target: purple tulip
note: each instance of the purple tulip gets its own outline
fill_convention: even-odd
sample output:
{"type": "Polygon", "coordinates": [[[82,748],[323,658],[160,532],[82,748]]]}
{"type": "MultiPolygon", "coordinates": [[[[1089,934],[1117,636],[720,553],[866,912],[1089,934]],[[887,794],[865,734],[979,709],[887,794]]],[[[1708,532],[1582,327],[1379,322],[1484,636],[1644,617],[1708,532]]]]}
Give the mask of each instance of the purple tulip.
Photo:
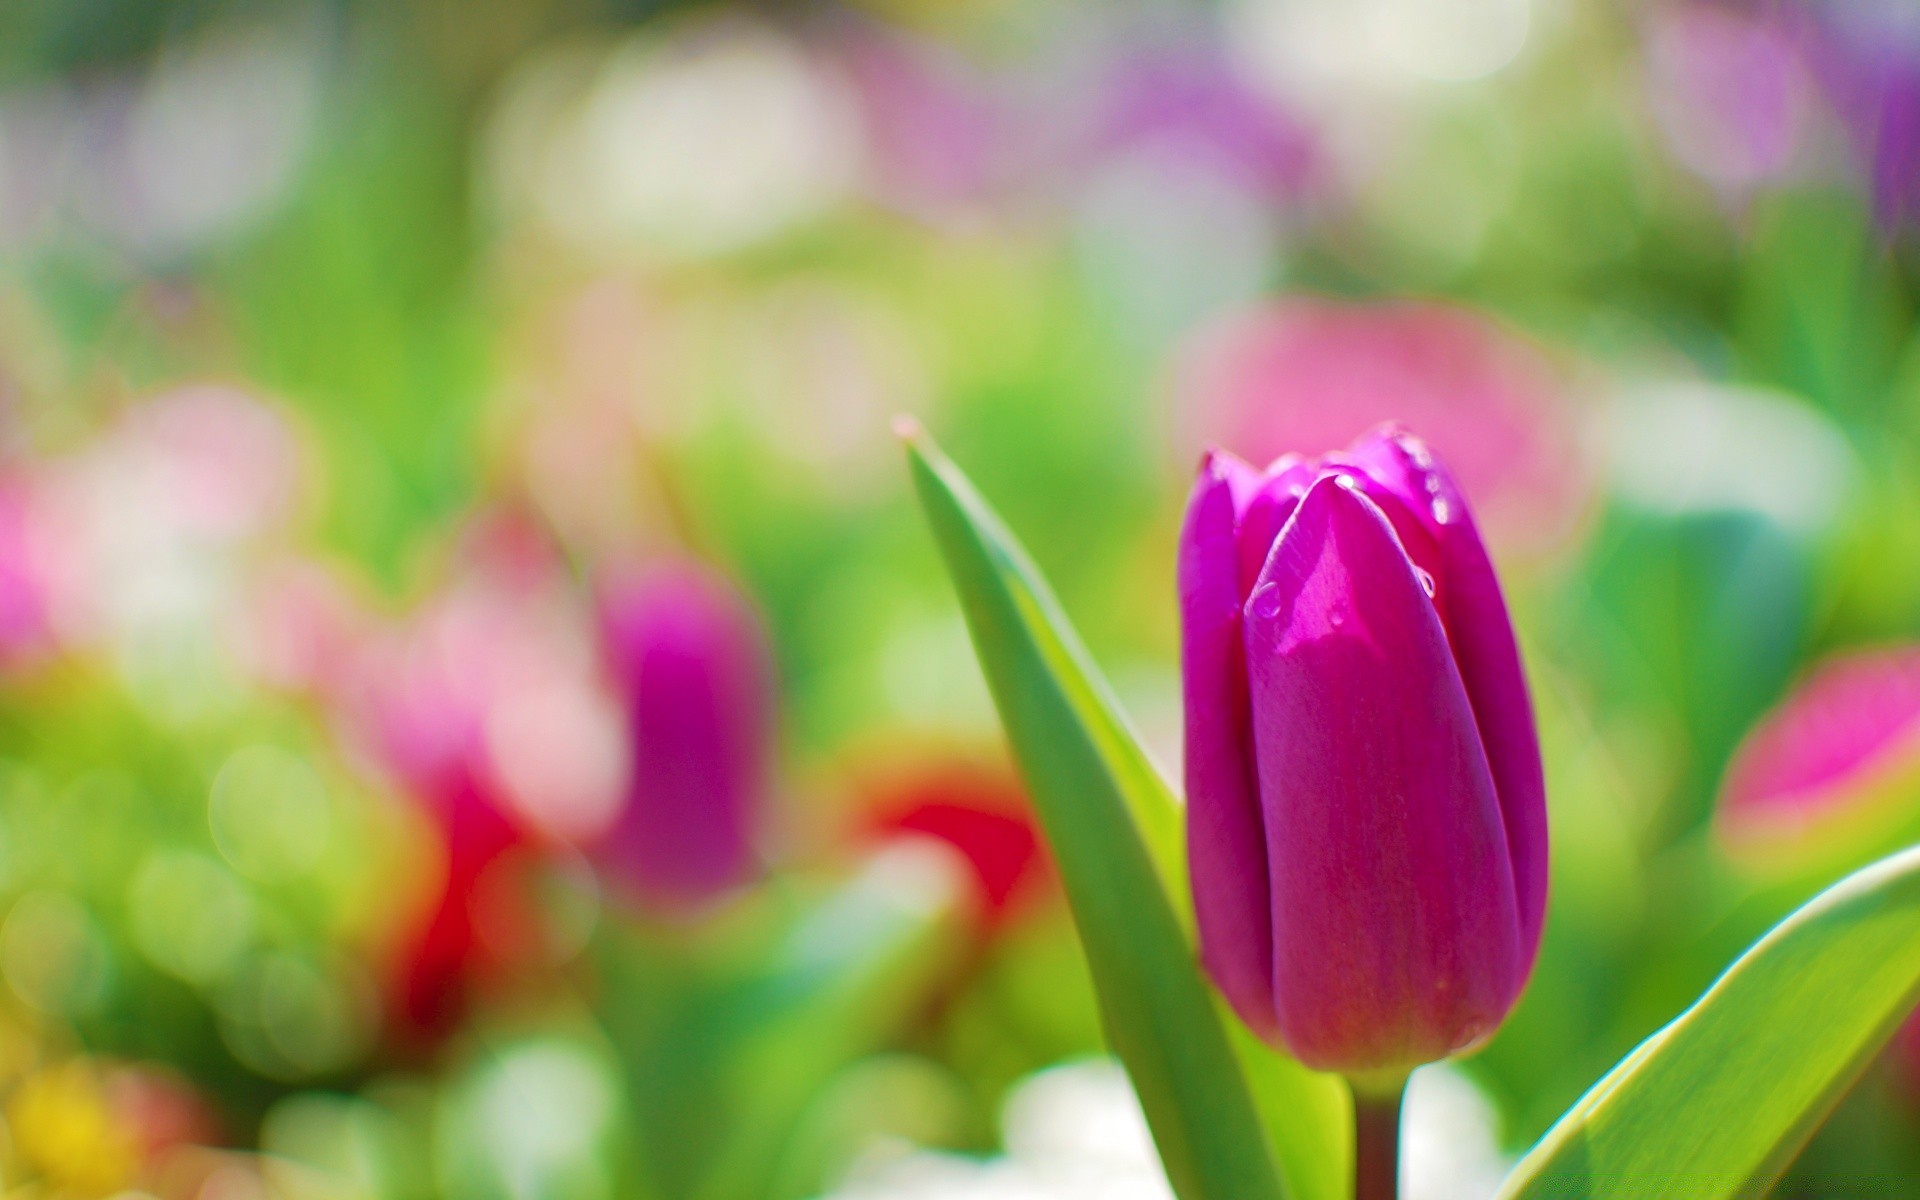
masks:
{"type": "Polygon", "coordinates": [[[1920,214],[1920,10],[1907,0],[1855,0],[1849,3],[1818,3],[1796,0],[1781,11],[1797,18],[1808,57],[1854,142],[1869,177],[1877,218],[1890,231],[1920,214]]]}
{"type": "Polygon", "coordinates": [[[632,760],[628,795],[618,817],[596,847],[599,860],[611,875],[651,909],[667,912],[697,909],[752,876],[772,750],[772,671],[767,643],[755,613],[735,590],[712,575],[691,566],[679,566],[607,588],[602,599],[604,640],[610,675],[625,704],[632,760]]]}
{"type": "Polygon", "coordinates": [[[1524,987],[1537,949],[1546,896],[1546,824],[1541,759],[1515,641],[1488,556],[1456,485],[1422,442],[1391,426],[1317,462],[1288,454],[1262,472],[1223,452],[1206,458],[1188,510],[1179,556],[1190,862],[1203,963],[1250,1028],[1316,1069],[1388,1076],[1472,1047],[1495,1030],[1524,987]]]}

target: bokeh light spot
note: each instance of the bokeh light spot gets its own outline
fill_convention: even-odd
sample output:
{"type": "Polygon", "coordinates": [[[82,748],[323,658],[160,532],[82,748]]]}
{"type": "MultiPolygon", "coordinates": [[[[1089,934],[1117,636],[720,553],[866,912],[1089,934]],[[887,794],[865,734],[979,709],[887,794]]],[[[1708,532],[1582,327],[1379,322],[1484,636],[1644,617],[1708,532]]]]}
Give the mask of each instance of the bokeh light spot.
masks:
{"type": "Polygon", "coordinates": [[[324,783],[305,761],[286,751],[270,746],[251,746],[237,752],[229,758],[216,777],[209,798],[209,825],[220,853],[238,872],[264,882],[295,877],[312,870],[325,851],[333,820],[324,783]]]}

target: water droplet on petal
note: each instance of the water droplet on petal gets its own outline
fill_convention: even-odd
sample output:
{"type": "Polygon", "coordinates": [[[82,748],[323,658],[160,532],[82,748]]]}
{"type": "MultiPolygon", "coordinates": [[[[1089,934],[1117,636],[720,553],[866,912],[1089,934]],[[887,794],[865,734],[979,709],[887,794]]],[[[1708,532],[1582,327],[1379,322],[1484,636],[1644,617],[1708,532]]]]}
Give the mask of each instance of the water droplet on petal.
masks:
{"type": "Polygon", "coordinates": [[[1435,521],[1443,525],[1448,524],[1452,519],[1451,505],[1445,497],[1435,497],[1432,504],[1432,511],[1435,521]]]}
{"type": "Polygon", "coordinates": [[[1280,587],[1276,584],[1268,583],[1257,588],[1252,595],[1249,606],[1250,612],[1258,619],[1270,619],[1277,615],[1281,607],[1280,587]]]}
{"type": "Polygon", "coordinates": [[[1423,590],[1430,599],[1436,595],[1436,584],[1432,574],[1421,568],[1415,566],[1415,572],[1423,590]]]}

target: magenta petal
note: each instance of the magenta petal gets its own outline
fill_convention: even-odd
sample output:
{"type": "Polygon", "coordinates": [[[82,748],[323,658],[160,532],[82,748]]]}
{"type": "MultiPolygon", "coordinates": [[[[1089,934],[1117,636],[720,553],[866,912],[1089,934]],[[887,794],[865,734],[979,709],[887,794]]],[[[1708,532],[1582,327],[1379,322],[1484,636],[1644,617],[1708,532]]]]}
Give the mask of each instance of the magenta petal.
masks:
{"type": "Polygon", "coordinates": [[[1202,960],[1242,1020],[1264,1036],[1273,1030],[1270,908],[1266,878],[1265,840],[1252,773],[1252,751],[1249,744],[1246,670],[1242,655],[1241,606],[1236,540],[1240,509],[1259,479],[1255,471],[1230,455],[1214,454],[1205,461],[1190,502],[1179,547],[1178,582],[1182,629],[1188,853],[1202,960]]]}
{"type": "Polygon", "coordinates": [[[1306,491],[1318,476],[1318,467],[1296,455],[1286,455],[1272,463],[1259,479],[1257,487],[1243,505],[1239,537],[1240,582],[1242,599],[1251,591],[1267,558],[1274,540],[1306,491]]]}
{"type": "Polygon", "coordinates": [[[597,848],[599,859],[642,901],[666,911],[696,908],[743,881],[756,870],[754,839],[760,824],[772,754],[772,673],[768,648],[755,614],[730,586],[698,569],[684,566],[609,589],[603,598],[603,624],[609,671],[626,704],[632,760],[630,791],[620,815],[597,848]]]}
{"type": "Polygon", "coordinates": [[[1871,798],[1875,785],[1920,761],[1920,649],[1907,647],[1848,655],[1823,664],[1748,735],[1729,765],[1717,815],[1723,831],[1737,838],[1766,833],[1793,835],[1821,819],[1844,814],[1854,802],[1871,798]]]}
{"type": "Polygon", "coordinates": [[[1544,775],[1531,704],[1512,627],[1494,569],[1459,487],[1422,441],[1389,426],[1357,442],[1348,457],[1401,502],[1395,525],[1417,521],[1433,547],[1437,606],[1478,725],[1501,808],[1519,903],[1524,971],[1530,973],[1545,914],[1548,880],[1548,835],[1544,775]]]}
{"type": "Polygon", "coordinates": [[[1437,614],[1385,515],[1348,480],[1328,475],[1312,486],[1283,533],[1246,608],[1245,636],[1261,804],[1265,819],[1273,909],[1274,989],[1281,1036],[1307,1066],[1353,1072],[1405,1068],[1459,1051],[1489,1034],[1503,1018],[1524,979],[1520,924],[1501,810],[1467,695],[1437,614]]]}

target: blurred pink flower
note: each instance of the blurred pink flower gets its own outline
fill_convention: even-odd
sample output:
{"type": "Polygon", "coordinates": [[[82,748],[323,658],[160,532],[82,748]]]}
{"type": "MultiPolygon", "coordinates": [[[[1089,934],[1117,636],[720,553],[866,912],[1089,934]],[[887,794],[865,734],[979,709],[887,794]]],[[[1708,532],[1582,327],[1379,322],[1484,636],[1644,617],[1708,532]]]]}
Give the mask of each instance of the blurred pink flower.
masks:
{"type": "Polygon", "coordinates": [[[334,720],[342,742],[418,804],[443,844],[444,873],[431,908],[404,935],[391,998],[399,1032],[428,1040],[452,1028],[476,983],[493,975],[500,948],[486,936],[489,927],[541,928],[526,895],[508,879],[555,844],[589,835],[610,818],[625,780],[616,706],[599,684],[589,609],[546,536],[517,513],[487,513],[474,521],[458,547],[446,582],[403,621],[382,624],[352,610],[334,611],[338,596],[297,577],[288,586],[310,590],[290,597],[292,678],[306,676],[334,720]],[[312,655],[330,653],[336,638],[348,643],[343,666],[312,664],[312,655]]]}
{"type": "Polygon", "coordinates": [[[182,641],[205,638],[209,629],[227,629],[242,601],[240,558],[288,524],[304,481],[296,431],[277,408],[235,388],[211,383],[178,387],[131,406],[94,439],[69,455],[47,462],[38,474],[33,504],[52,592],[48,607],[63,639],[84,648],[123,648],[150,641],[157,632],[182,641]]]}
{"type": "Polygon", "coordinates": [[[332,696],[349,686],[348,672],[357,649],[369,635],[374,615],[340,572],[320,561],[291,557],[263,566],[252,581],[241,632],[244,657],[251,675],[275,690],[318,696],[332,696]]]}
{"type": "Polygon", "coordinates": [[[873,185],[881,200],[921,216],[965,215],[1062,187],[1076,192],[1101,164],[1150,151],[1155,161],[1182,166],[1198,177],[1222,176],[1234,186],[1269,200],[1293,198],[1319,178],[1319,150],[1309,131],[1248,81],[1207,41],[1158,31],[1125,39],[1116,47],[1054,46],[991,69],[943,45],[871,22],[840,38],[839,54],[860,98],[873,185]]]}
{"type": "Polygon", "coordinates": [[[881,201],[922,217],[939,217],[967,211],[989,199],[991,188],[1004,183],[1008,113],[981,73],[947,47],[873,24],[863,26],[842,41],[839,58],[857,95],[867,143],[870,182],[881,201]]]}
{"type": "Polygon", "coordinates": [[[1920,778],[1920,647],[1904,646],[1842,655],[1822,663],[1751,730],[1728,764],[1718,803],[1716,832],[1735,852],[1799,855],[1812,851],[1811,835],[1847,830],[1855,822],[1877,825],[1884,804],[1903,801],[1904,786],[1920,778]]]}
{"type": "Polygon", "coordinates": [[[622,762],[606,762],[617,721],[613,700],[598,683],[591,612],[545,536],[516,514],[494,513],[473,522],[447,581],[401,624],[366,631],[332,697],[347,741],[432,808],[478,798],[543,836],[568,839],[592,832],[610,816],[624,772],[622,762]],[[528,748],[525,736],[528,705],[545,702],[579,718],[571,723],[533,721],[557,745],[528,748]],[[525,769],[515,756],[545,749],[546,773],[525,769]],[[555,783],[598,789],[598,795],[555,794],[555,783]],[[598,772],[595,780],[566,775],[587,766],[598,772]]]}
{"type": "Polygon", "coordinates": [[[1419,301],[1360,304],[1318,299],[1284,299],[1239,313],[1200,331],[1177,364],[1174,401],[1179,446],[1197,455],[1201,445],[1230,445],[1252,461],[1269,461],[1293,447],[1343,445],[1384,422],[1420,429],[1476,501],[1476,511],[1494,543],[1536,549],[1562,533],[1586,497],[1586,470],[1575,449],[1563,378],[1543,352],[1523,337],[1469,309],[1419,301]]]}
{"type": "Polygon", "coordinates": [[[766,634],[747,600],[715,574],[689,564],[678,564],[606,586],[601,601],[607,669],[625,703],[632,769],[625,805],[594,851],[615,879],[645,904],[664,912],[701,908],[754,874],[773,756],[773,666],[766,634]]]}
{"type": "Polygon", "coordinates": [[[243,557],[286,525],[303,481],[294,430],[273,406],[224,385],[196,383],[137,402],[75,450],[37,462],[0,467],[0,665],[18,665],[63,644],[70,649],[132,655],[162,643],[193,644],[223,651],[216,640],[245,612],[243,557]]]}
{"type": "Polygon", "coordinates": [[[1778,21],[1721,4],[1695,2],[1655,9],[1649,34],[1648,83],[1654,114],[1673,152],[1685,166],[1728,194],[1737,195],[1788,172],[1808,127],[1812,83],[1790,28],[1778,21]]]}
{"type": "Polygon", "coordinates": [[[290,516],[300,481],[300,451],[292,429],[279,411],[241,390],[218,384],[197,384],[177,388],[132,407],[106,439],[105,448],[119,466],[142,473],[155,492],[167,497],[175,520],[184,530],[212,539],[232,540],[258,535],[290,516]]]}
{"type": "Polygon", "coordinates": [[[1322,169],[1319,148],[1308,129],[1240,76],[1235,66],[1212,45],[1193,43],[1154,43],[1121,58],[1113,65],[1094,137],[1095,147],[1101,154],[1123,153],[1145,142],[1174,147],[1198,169],[1226,172],[1235,183],[1269,199],[1289,199],[1313,184],[1322,169]]]}
{"type": "Polygon", "coordinates": [[[31,479],[23,474],[0,481],[0,667],[19,665],[37,659],[51,647],[50,581],[31,479]]]}

